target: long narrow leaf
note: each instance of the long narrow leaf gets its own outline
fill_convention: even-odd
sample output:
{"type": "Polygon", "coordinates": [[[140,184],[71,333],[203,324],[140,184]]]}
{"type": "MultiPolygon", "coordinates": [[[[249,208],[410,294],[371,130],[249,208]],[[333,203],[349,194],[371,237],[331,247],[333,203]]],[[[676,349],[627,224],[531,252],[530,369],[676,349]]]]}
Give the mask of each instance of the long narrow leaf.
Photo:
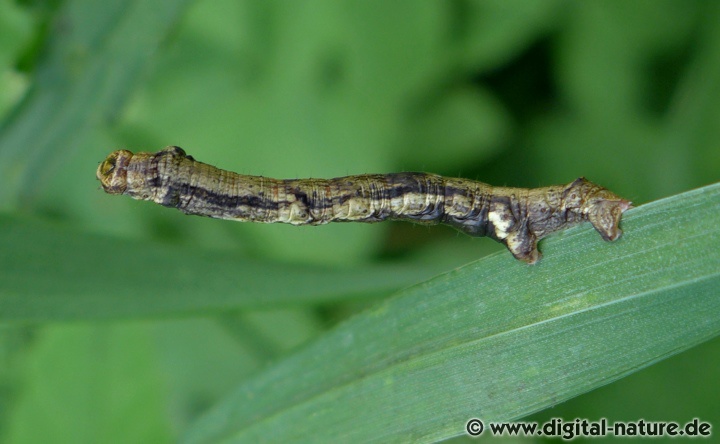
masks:
{"type": "Polygon", "coordinates": [[[189,0],[171,0],[160,2],[145,2],[118,0],[99,2],[84,0],[74,0],[63,5],[52,28],[46,55],[37,70],[32,88],[24,99],[14,110],[12,116],[0,125],[0,205],[33,197],[55,169],[60,168],[64,156],[76,146],[88,127],[113,119],[123,101],[127,99],[161,43],[167,36],[188,4],[189,0]]]}
{"type": "Polygon", "coordinates": [[[196,313],[275,306],[280,307],[341,300],[351,296],[369,295],[381,296],[425,279],[435,273],[432,268],[398,264],[376,265],[347,269],[337,269],[255,260],[236,254],[195,248],[175,247],[153,242],[132,241],[76,231],[33,219],[26,219],[0,214],[0,321],[56,321],[76,319],[118,319],[196,313]]]}
{"type": "Polygon", "coordinates": [[[369,312],[354,317],[294,355],[274,365],[239,388],[188,431],[185,442],[329,441],[356,442],[436,441],[463,433],[467,419],[506,420],[522,417],[605,384],[717,335],[720,331],[720,185],[713,185],[648,204],[627,213],[624,222],[625,236],[615,244],[604,243],[585,225],[548,240],[543,246],[546,257],[537,266],[529,267],[504,254],[494,255],[404,291],[369,312]]]}

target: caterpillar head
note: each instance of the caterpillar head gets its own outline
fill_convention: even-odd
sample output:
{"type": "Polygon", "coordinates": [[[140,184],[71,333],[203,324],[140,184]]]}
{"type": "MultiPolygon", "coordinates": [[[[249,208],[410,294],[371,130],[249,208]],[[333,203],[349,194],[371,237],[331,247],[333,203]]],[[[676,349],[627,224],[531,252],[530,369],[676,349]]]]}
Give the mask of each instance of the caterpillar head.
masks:
{"type": "Polygon", "coordinates": [[[111,153],[98,167],[96,174],[97,179],[99,180],[104,191],[110,194],[123,194],[127,188],[127,168],[134,154],[127,150],[119,150],[111,153]]]}

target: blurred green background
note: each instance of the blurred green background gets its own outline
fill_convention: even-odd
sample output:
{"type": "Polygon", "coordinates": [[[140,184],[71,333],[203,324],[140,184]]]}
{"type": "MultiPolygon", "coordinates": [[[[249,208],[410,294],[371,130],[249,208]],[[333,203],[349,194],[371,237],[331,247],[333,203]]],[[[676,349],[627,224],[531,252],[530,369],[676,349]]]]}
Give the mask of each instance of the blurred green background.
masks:
{"type": "MultiPolygon", "coordinates": [[[[401,171],[426,171],[481,180],[492,184],[530,187],[569,182],[582,174],[639,204],[718,181],[720,149],[720,3],[704,1],[308,1],[118,1],[0,1],[0,204],[1,224],[27,220],[94,234],[236,254],[264,261],[351,270],[369,264],[407,264],[440,273],[502,248],[490,240],[462,237],[449,228],[390,223],[375,225],[347,224],[313,227],[229,223],[190,217],[146,203],[105,195],[94,178],[97,165],[112,150],[154,151],[176,144],[198,159],[236,172],[280,178],[321,177],[401,171]]],[[[75,442],[161,442],[174,440],[197,417],[243,379],[367,305],[353,302],[149,319],[121,319],[114,322],[0,322],[0,437],[8,442],[46,442],[70,437],[75,442]]],[[[685,421],[696,417],[720,424],[720,343],[717,339],[622,380],[535,415],[533,419],[588,417],[685,421]]],[[[27,261],[27,273],[44,274],[27,261]]]]}

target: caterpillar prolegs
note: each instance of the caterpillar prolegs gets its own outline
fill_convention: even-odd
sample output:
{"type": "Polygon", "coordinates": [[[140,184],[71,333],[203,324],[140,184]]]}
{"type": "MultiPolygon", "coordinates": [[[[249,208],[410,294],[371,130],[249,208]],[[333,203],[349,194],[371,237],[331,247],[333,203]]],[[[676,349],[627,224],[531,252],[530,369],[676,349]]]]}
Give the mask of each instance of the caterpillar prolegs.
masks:
{"type": "Polygon", "coordinates": [[[233,173],[195,160],[179,147],[172,146],[155,153],[138,153],[122,150],[111,153],[97,168],[97,177],[108,194],[125,194],[135,199],[147,200],[191,214],[240,221],[302,225],[318,225],[333,222],[377,222],[389,219],[431,224],[448,224],[472,236],[487,236],[505,244],[514,257],[531,264],[541,259],[536,243],[549,234],[584,221],[589,221],[605,240],[612,241],[620,237],[622,232],[618,226],[623,212],[632,207],[630,202],[581,177],[569,184],[532,189],[496,187],[480,182],[461,178],[450,178],[428,173],[367,174],[327,179],[295,179],[283,180],[233,173]]]}

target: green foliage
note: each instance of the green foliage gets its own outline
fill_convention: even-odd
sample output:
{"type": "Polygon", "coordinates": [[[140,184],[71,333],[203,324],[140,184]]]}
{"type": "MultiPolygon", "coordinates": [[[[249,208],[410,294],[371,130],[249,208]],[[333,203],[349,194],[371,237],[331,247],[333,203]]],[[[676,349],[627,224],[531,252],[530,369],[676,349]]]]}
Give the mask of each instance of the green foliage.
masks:
{"type": "Polygon", "coordinates": [[[460,434],[467,417],[518,418],[573,397],[577,398],[532,417],[605,417],[620,419],[718,420],[720,343],[716,340],[638,373],[640,368],[718,335],[718,186],[686,191],[718,181],[720,126],[720,7],[713,2],[670,0],[649,2],[475,1],[188,1],[146,2],[70,0],[58,5],[0,0],[0,438],[12,442],[149,442],[251,437],[270,440],[338,438],[433,441],[460,434]],[[498,248],[492,241],[468,239],[449,230],[390,223],[302,228],[230,223],[197,218],[100,192],[93,173],[99,162],[114,148],[154,151],[174,143],[197,158],[239,172],[277,177],[329,177],[359,173],[421,170],[480,179],[498,185],[532,186],[565,183],[582,174],[640,205],[624,219],[625,238],[606,244],[588,226],[549,238],[541,246],[546,258],[535,268],[514,262],[506,251],[475,261],[498,248]],[[631,375],[585,396],[578,395],[627,375],[631,375]]]}

